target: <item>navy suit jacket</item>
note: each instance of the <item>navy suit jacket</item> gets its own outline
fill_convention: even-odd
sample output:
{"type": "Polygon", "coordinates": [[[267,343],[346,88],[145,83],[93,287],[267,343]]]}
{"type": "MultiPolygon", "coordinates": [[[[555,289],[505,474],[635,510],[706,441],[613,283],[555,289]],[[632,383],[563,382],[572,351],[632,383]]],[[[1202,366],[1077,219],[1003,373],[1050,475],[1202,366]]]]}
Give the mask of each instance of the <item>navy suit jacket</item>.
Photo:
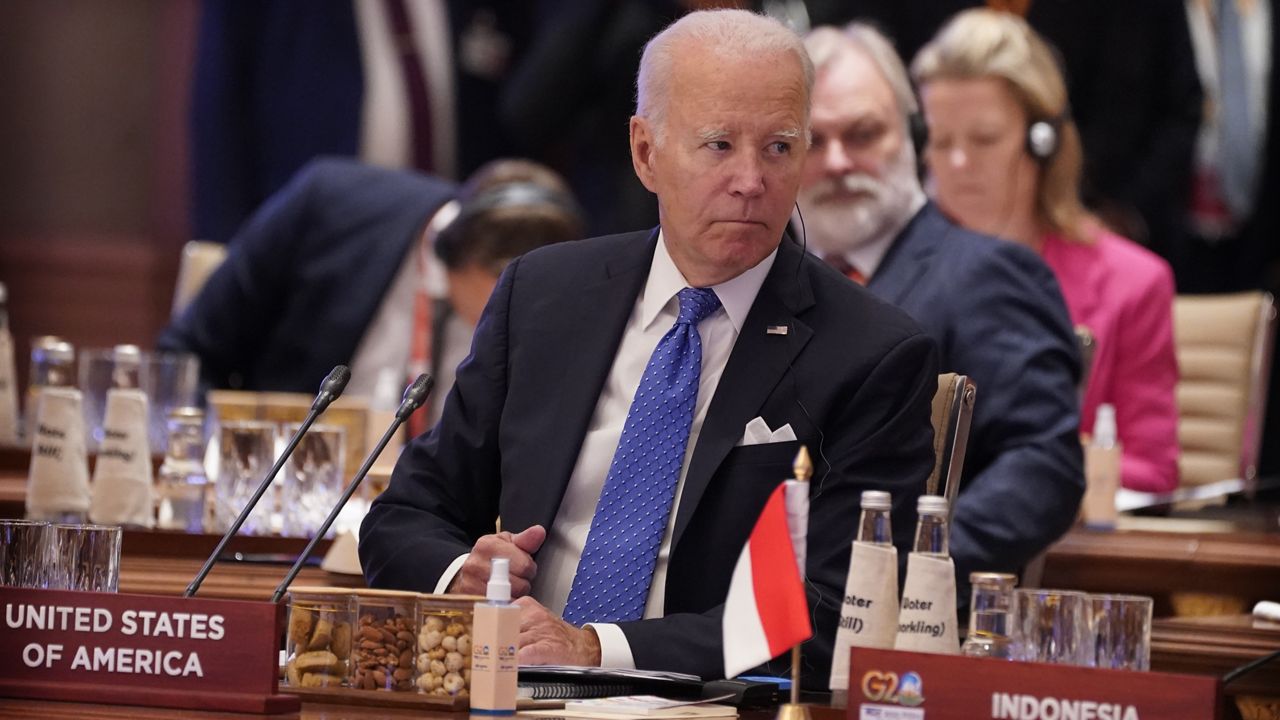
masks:
{"type": "Polygon", "coordinates": [[[1082,452],[1078,434],[1078,350],[1068,314],[1053,273],[1035,253],[1020,245],[971,232],[949,222],[932,203],[926,204],[899,235],[869,282],[869,289],[908,312],[939,345],[941,370],[968,375],[978,387],[960,491],[956,504],[950,545],[961,587],[960,605],[967,605],[966,583],[971,570],[1016,572],[1071,527],[1084,489],[1082,452]]]}
{"type": "MultiPolygon", "coordinates": [[[[748,422],[759,415],[774,429],[788,422],[815,458],[806,576],[816,635],[805,647],[806,677],[824,688],[863,489],[891,491],[898,546],[910,545],[916,500],[933,463],[929,417],[937,370],[934,344],[907,316],[784,241],[741,330],[711,403],[688,469],[674,526],[663,618],[621,623],[638,667],[670,669],[714,677],[723,676],[721,614],[733,566],[769,494],[790,472],[798,442],[736,447],[748,422]],[[769,326],[786,326],[787,334],[767,333],[769,326]]],[[[658,234],[640,232],[550,246],[517,259],[503,274],[478,326],[471,355],[461,366],[437,427],[411,442],[398,462],[389,487],[374,504],[362,527],[360,553],[367,580],[374,586],[430,591],[449,564],[501,521],[504,531],[552,524],[624,330],[649,271],[658,234]]]]}
{"type": "Polygon", "coordinates": [[[213,274],[185,312],[160,334],[159,349],[192,352],[200,357],[202,382],[208,387],[312,393],[334,365],[349,362],[399,268],[432,214],[455,194],[454,184],[412,173],[378,168],[343,159],[320,159],[309,164],[251,218],[230,243],[227,259],[213,274]]]}

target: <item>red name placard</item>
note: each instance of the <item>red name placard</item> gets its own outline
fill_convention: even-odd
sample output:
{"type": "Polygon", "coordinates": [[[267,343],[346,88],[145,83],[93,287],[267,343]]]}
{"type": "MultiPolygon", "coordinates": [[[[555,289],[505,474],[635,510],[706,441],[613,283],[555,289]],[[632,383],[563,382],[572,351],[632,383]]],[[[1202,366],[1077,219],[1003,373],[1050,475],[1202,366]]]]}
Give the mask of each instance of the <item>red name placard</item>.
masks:
{"type": "Polygon", "coordinates": [[[0,696],[244,712],[273,713],[298,711],[300,704],[296,697],[277,694],[278,654],[284,606],[270,603],[144,595],[35,590],[0,587],[0,696]]]}
{"type": "Polygon", "coordinates": [[[1213,677],[1113,670],[896,651],[853,648],[851,655],[848,708],[848,720],[1137,720],[1214,720],[1219,717],[1220,683],[1213,677]]]}

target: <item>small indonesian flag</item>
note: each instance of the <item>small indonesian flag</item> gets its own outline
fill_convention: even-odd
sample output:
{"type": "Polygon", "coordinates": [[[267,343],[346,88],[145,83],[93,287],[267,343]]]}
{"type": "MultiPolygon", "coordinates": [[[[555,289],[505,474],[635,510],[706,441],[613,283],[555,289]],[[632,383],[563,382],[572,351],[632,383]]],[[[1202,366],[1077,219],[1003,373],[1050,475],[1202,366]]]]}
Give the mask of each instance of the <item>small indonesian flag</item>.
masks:
{"type": "MultiPolygon", "coordinates": [[[[782,654],[795,645],[813,636],[803,582],[788,520],[788,499],[803,498],[803,512],[791,512],[807,517],[807,484],[788,481],[773,491],[738,560],[733,573],[722,620],[725,676],[730,678],[782,654]],[[793,484],[799,487],[792,491],[786,489],[793,484]]],[[[804,539],[802,535],[798,540],[802,548],[804,539]]]]}

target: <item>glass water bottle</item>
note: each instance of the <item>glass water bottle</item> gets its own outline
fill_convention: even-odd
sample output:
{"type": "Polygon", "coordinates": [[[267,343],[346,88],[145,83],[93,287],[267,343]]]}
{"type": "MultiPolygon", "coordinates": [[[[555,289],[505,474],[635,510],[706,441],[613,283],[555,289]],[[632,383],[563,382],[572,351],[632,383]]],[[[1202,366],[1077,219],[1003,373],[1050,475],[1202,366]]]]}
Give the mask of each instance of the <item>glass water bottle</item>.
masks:
{"type": "Polygon", "coordinates": [[[988,572],[974,572],[969,575],[972,588],[968,633],[961,652],[967,656],[989,657],[1008,660],[1014,660],[1014,648],[1011,636],[1013,591],[1018,578],[1011,574],[988,572]]]}
{"type": "Polygon", "coordinates": [[[941,496],[925,495],[919,497],[917,506],[919,518],[912,552],[926,556],[949,557],[949,533],[948,502],[946,498],[941,496]]]}
{"type": "Polygon", "coordinates": [[[32,340],[31,357],[26,404],[24,411],[24,426],[27,439],[35,436],[35,425],[40,392],[46,387],[72,387],[75,383],[74,364],[75,354],[73,345],[55,336],[40,336],[32,340]]]}
{"type": "Polygon", "coordinates": [[[111,388],[116,389],[140,389],[140,378],[142,355],[140,348],[135,345],[124,344],[113,347],[113,362],[111,376],[111,388]]]}
{"type": "Polygon", "coordinates": [[[863,492],[861,496],[861,510],[857,540],[864,543],[885,546],[892,546],[892,536],[890,515],[891,507],[891,497],[888,492],[868,490],[863,492]]]}
{"type": "Polygon", "coordinates": [[[209,486],[203,461],[204,449],[204,412],[197,407],[177,407],[169,413],[167,424],[168,440],[165,459],[159,470],[159,485],[157,495],[157,527],[164,529],[180,530],[191,533],[201,533],[204,529],[209,486]]]}

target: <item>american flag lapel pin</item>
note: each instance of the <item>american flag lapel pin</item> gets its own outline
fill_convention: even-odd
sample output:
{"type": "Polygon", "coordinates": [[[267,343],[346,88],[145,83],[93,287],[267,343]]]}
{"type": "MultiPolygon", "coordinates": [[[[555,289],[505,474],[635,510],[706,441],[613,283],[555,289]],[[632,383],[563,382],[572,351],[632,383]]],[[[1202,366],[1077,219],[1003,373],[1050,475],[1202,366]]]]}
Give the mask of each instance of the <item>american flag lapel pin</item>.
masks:
{"type": "Polygon", "coordinates": [[[787,335],[789,329],[787,325],[769,325],[766,330],[766,334],[771,335],[787,335]]]}

